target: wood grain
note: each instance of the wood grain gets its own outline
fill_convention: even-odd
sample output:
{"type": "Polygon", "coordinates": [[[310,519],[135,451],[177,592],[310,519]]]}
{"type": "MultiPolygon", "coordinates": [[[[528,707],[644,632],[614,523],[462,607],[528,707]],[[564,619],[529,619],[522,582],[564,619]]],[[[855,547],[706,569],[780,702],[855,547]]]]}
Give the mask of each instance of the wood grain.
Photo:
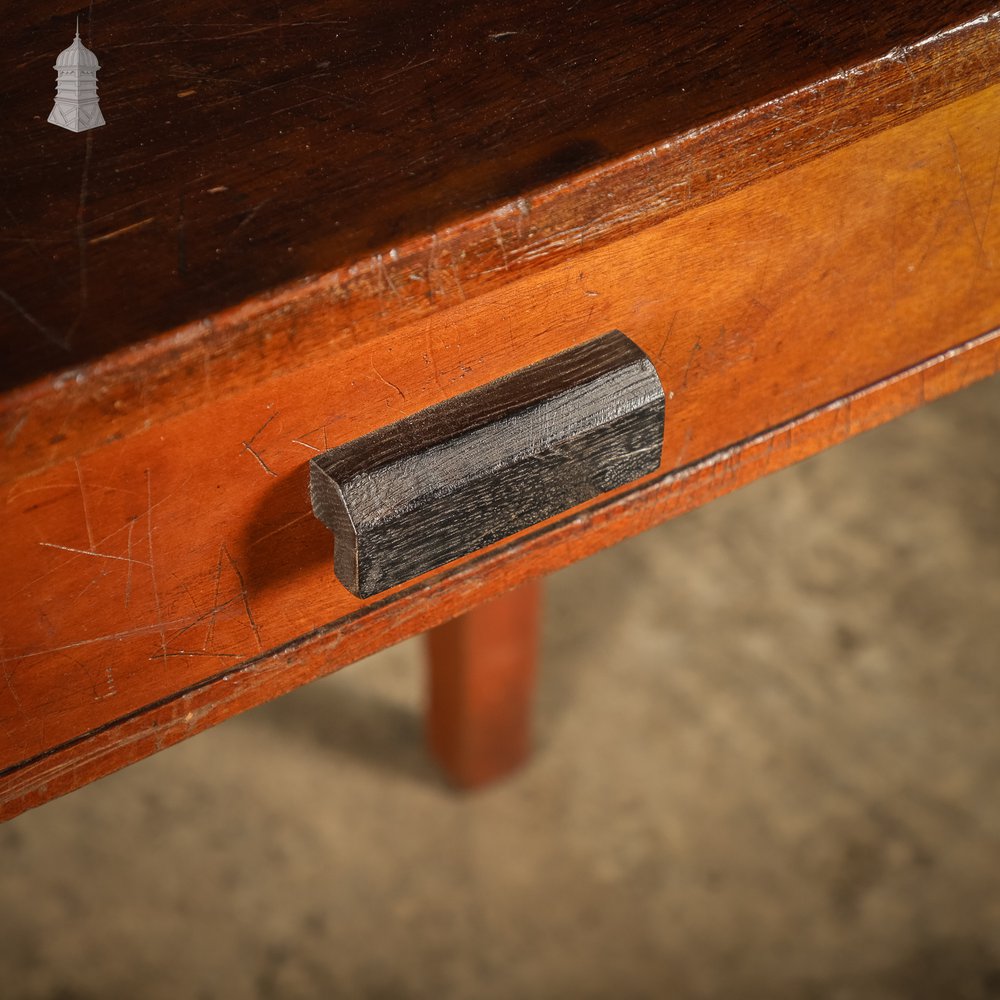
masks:
{"type": "Polygon", "coordinates": [[[310,461],[310,498],[314,514],[336,535],[335,566],[338,578],[356,596],[367,597],[405,582],[658,469],[663,439],[664,394],[654,366],[639,348],[619,331],[613,331],[313,457],[310,461]]]}
{"type": "Polygon", "coordinates": [[[176,413],[145,407],[97,435],[100,407],[90,410],[91,372],[40,388],[13,422],[2,497],[0,604],[0,809],[9,816],[399,639],[433,626],[524,580],[557,567],[998,369],[998,285],[1000,230],[991,219],[1000,145],[1000,88],[990,87],[649,225],[628,229],[619,240],[591,245],[423,316],[385,302],[386,323],[353,340],[334,338],[325,353],[261,379],[251,363],[241,384],[217,384],[212,366],[192,368],[190,398],[168,363],[164,382],[181,395],[176,413]],[[644,480],[381,597],[364,603],[332,585],[326,534],[307,508],[306,471],[310,456],[616,327],[624,328],[655,364],[667,398],[661,469],[644,480]],[[21,436],[33,438],[51,417],[50,430],[66,438],[31,455],[21,436]]]}
{"type": "Polygon", "coordinates": [[[523,0],[496,8],[483,2],[361,3],[213,6],[201,1],[106,0],[91,6],[82,34],[102,60],[102,104],[111,125],[88,136],[61,135],[36,110],[52,91],[51,57],[63,47],[74,9],[59,4],[46,21],[28,4],[5,13],[8,140],[0,153],[6,196],[0,216],[0,368],[5,385],[23,387],[0,401],[0,479],[83,453],[154,423],[355,345],[571,257],[578,249],[621,237],[979,90],[1000,78],[1000,36],[996,0],[892,0],[875,6],[855,0],[705,4],[697,2],[523,0]]]}

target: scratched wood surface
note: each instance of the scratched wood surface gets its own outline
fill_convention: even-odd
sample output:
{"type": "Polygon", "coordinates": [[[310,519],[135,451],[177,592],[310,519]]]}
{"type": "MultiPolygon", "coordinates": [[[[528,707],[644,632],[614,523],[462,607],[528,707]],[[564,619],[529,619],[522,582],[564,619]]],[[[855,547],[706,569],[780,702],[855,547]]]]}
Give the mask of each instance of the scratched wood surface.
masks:
{"type": "Polygon", "coordinates": [[[5,483],[0,558],[11,570],[0,576],[0,814],[12,814],[401,638],[422,631],[540,572],[546,572],[999,368],[997,261],[1000,231],[990,218],[1000,153],[1000,87],[990,87],[902,124],[553,266],[259,384],[249,382],[216,404],[191,409],[115,441],[5,483]],[[337,583],[330,567],[327,531],[309,511],[306,481],[309,456],[615,327],[625,327],[656,365],[667,398],[661,470],[642,482],[373,601],[358,601],[337,583]]]}
{"type": "Polygon", "coordinates": [[[107,127],[77,136],[45,123],[54,86],[53,56],[69,42],[76,7],[61,0],[49,6],[11,5],[4,12],[0,235],[0,381],[21,388],[0,400],[0,476],[16,475],[87,451],[167,417],[383,334],[387,327],[436,313],[604,240],[611,240],[971,93],[1000,74],[997,0],[798,0],[704,4],[697,0],[520,0],[502,5],[453,0],[319,3],[97,0],[85,9],[81,34],[101,58],[100,86],[107,127]]]}

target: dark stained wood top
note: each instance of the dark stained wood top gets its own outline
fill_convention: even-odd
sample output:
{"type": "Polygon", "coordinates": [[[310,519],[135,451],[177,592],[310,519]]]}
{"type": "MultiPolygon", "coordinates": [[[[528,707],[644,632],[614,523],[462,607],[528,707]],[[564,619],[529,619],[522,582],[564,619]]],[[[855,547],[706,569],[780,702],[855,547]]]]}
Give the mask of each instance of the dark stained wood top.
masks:
{"type": "MultiPolygon", "coordinates": [[[[906,63],[920,48],[981,17],[996,33],[995,0],[764,0],[709,4],[696,0],[514,0],[503,5],[470,0],[211,3],[206,0],[99,0],[82,10],[81,35],[102,61],[98,82],[107,126],[77,135],[46,123],[55,85],[54,56],[72,41],[74,6],[10,5],[4,14],[0,232],[0,386],[8,389],[90,361],[290,285],[363,261],[391,299],[417,294],[432,303],[445,285],[419,272],[408,277],[392,267],[407,239],[441,232],[462,220],[669,139],[816,80],[840,74],[849,88],[851,68],[895,53],[914,83],[905,114],[919,113],[921,79],[906,63]]],[[[455,254],[448,265],[457,282],[483,262],[455,254]]],[[[505,230],[496,249],[504,259],[518,250],[515,234],[505,230]]],[[[997,77],[986,61],[973,88],[997,77]]],[[[864,130],[864,123],[844,121],[840,128],[864,130]]]]}

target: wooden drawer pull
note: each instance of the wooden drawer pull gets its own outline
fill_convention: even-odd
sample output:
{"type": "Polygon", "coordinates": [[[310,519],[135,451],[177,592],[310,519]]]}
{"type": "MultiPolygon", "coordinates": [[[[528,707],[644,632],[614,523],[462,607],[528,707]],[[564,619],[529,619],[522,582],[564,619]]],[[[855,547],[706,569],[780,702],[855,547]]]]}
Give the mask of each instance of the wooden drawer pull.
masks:
{"type": "Polygon", "coordinates": [[[335,534],[335,572],[343,584],[356,595],[366,597],[403,582],[651,472],[659,467],[663,435],[664,395],[656,370],[641,349],[619,331],[614,331],[311,458],[310,489],[313,512],[335,534]]]}

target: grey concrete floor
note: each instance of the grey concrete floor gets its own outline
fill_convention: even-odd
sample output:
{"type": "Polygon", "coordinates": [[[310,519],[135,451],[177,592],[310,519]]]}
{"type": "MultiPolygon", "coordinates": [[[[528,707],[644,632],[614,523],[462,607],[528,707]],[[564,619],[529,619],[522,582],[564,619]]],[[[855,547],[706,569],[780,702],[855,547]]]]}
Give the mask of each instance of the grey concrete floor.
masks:
{"type": "Polygon", "coordinates": [[[445,789],[421,751],[421,645],[409,642],[0,827],[0,998],[487,998],[804,998],[940,1000],[1000,997],[1000,382],[975,387],[551,577],[534,762],[521,775],[477,796],[462,797],[445,789]]]}

